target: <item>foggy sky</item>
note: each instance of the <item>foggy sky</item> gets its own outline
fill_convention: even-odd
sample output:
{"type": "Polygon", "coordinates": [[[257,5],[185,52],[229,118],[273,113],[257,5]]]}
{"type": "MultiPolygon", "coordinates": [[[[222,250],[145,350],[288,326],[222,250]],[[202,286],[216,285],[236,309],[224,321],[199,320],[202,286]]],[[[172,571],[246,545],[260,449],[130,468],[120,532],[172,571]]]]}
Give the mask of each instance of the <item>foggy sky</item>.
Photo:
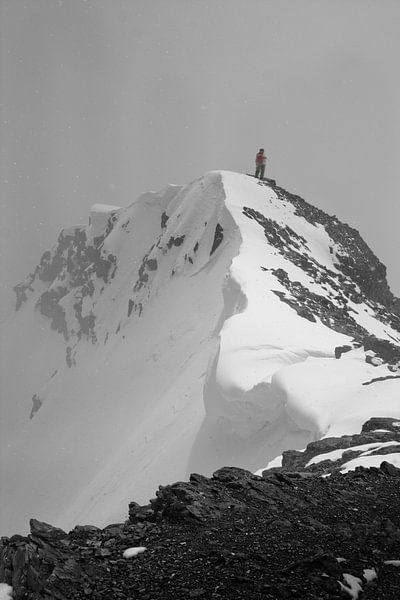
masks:
{"type": "Polygon", "coordinates": [[[0,17],[1,39],[1,175],[3,282],[12,286],[36,266],[42,252],[53,245],[61,227],[87,222],[89,208],[95,201],[126,206],[145,191],[159,189],[170,183],[184,184],[212,169],[252,172],[255,152],[263,146],[269,159],[266,173],[284,187],[356,228],[387,267],[391,289],[400,296],[399,250],[400,196],[400,81],[398,63],[400,52],[400,1],[385,0],[2,0],[0,17]]]}

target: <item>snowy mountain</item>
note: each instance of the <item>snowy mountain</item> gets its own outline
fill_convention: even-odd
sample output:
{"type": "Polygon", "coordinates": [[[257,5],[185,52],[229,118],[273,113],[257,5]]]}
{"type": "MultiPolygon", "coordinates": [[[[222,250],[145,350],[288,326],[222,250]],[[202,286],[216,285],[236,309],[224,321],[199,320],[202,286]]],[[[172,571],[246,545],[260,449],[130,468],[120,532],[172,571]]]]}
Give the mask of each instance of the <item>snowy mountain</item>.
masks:
{"type": "Polygon", "coordinates": [[[2,325],[8,351],[2,362],[3,389],[0,454],[2,489],[0,533],[25,531],[32,515],[66,529],[81,521],[101,525],[123,518],[129,501],[146,502],[158,485],[184,478],[196,470],[207,475],[227,464],[254,470],[262,468],[285,450],[301,448],[323,437],[353,434],[372,416],[400,418],[400,301],[392,296],[385,277],[385,269],[355,230],[277,186],[273,181],[260,182],[249,176],[224,171],[210,172],[184,187],[170,186],[159,193],[146,193],[126,208],[94,205],[87,226],[63,229],[55,246],[43,255],[36,269],[16,288],[16,312],[2,325]]]}

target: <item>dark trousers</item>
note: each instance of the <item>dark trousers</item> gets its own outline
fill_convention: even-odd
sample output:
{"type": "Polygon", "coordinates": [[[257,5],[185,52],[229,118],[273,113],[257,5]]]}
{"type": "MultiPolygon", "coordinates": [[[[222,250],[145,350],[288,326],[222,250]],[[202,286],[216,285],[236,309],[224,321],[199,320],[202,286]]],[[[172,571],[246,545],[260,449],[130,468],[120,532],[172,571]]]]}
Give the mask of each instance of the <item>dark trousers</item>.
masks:
{"type": "Polygon", "coordinates": [[[256,166],[255,177],[260,179],[264,179],[265,168],[265,164],[257,164],[256,166]]]}

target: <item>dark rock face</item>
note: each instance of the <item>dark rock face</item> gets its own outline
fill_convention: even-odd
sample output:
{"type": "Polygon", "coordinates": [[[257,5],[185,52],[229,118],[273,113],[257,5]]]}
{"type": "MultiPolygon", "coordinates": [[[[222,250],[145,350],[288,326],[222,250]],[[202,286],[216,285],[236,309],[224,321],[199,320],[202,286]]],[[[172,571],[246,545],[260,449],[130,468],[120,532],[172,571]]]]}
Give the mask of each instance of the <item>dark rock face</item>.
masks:
{"type": "Polygon", "coordinates": [[[32,402],[33,404],[30,415],[30,418],[31,420],[40,409],[43,403],[42,399],[36,394],[35,393],[32,397],[32,402]]]}
{"type": "Polygon", "coordinates": [[[372,417],[363,425],[361,433],[373,432],[380,429],[386,430],[396,434],[400,434],[400,421],[392,418],[372,417]]]}
{"type": "MultiPolygon", "coordinates": [[[[387,375],[389,376],[384,376],[371,379],[370,381],[364,382],[362,384],[363,386],[370,385],[380,382],[392,379],[400,379],[400,375],[387,375]]],[[[399,370],[400,370],[400,369],[396,369],[399,370]]]]}
{"type": "Polygon", "coordinates": [[[393,344],[386,340],[379,339],[372,335],[369,335],[363,339],[363,346],[366,351],[371,350],[379,357],[385,362],[392,364],[400,361],[400,347],[393,344]]]}
{"type": "Polygon", "coordinates": [[[13,287],[13,291],[15,292],[16,296],[16,306],[15,308],[17,312],[25,301],[26,302],[28,298],[28,294],[34,291],[32,284],[35,279],[35,273],[31,273],[26,277],[24,281],[20,283],[13,287]]]}
{"type": "Polygon", "coordinates": [[[27,300],[30,293],[34,292],[35,282],[39,281],[48,284],[48,289],[41,293],[36,303],[38,310],[50,320],[51,327],[63,335],[65,339],[69,339],[70,333],[66,319],[65,310],[59,301],[71,292],[80,298],[74,305],[75,315],[79,325],[78,338],[84,336],[91,340],[96,342],[95,329],[95,316],[91,314],[82,317],[82,306],[85,297],[92,297],[95,290],[95,278],[101,278],[105,284],[115,275],[116,267],[116,257],[110,254],[106,255],[102,249],[102,244],[105,238],[112,229],[116,216],[114,215],[109,221],[103,235],[96,238],[94,245],[89,244],[86,235],[85,228],[75,228],[72,233],[61,232],[54,250],[45,252],[34,272],[14,288],[17,297],[16,310],[27,300]]]}
{"type": "Polygon", "coordinates": [[[181,236],[175,237],[171,236],[168,241],[167,244],[167,248],[170,249],[174,246],[177,247],[181,246],[183,243],[185,238],[185,234],[181,236]]]}
{"type": "Polygon", "coordinates": [[[61,287],[49,291],[47,290],[41,295],[36,305],[41,314],[49,318],[51,322],[51,328],[63,334],[64,339],[68,340],[68,330],[65,315],[65,309],[58,302],[68,293],[68,289],[61,287]]]}
{"type": "MultiPolygon", "coordinates": [[[[269,218],[252,208],[244,207],[243,214],[249,218],[254,220],[263,228],[266,239],[281,255],[308,274],[312,280],[322,285],[327,292],[323,295],[314,293],[298,281],[292,281],[283,269],[272,269],[273,274],[286,291],[273,290],[280,300],[290,306],[301,317],[313,322],[320,319],[324,325],[338,332],[352,337],[354,347],[364,346],[365,351],[371,350],[390,367],[400,361],[400,347],[370,335],[353,317],[350,302],[357,304],[363,303],[371,309],[378,320],[400,332],[400,319],[399,300],[393,296],[386,280],[386,270],[367,245],[356,230],[309,204],[298,196],[289,193],[272,183],[264,181],[259,183],[273,188],[281,201],[291,203],[295,208],[295,214],[301,216],[313,225],[322,225],[334,243],[337,273],[321,264],[308,252],[307,241],[288,227],[269,218]]],[[[336,349],[336,357],[340,358],[343,352],[336,349]]],[[[265,266],[261,266],[262,271],[271,271],[265,266]]]]}
{"type": "Polygon", "coordinates": [[[103,599],[108,598],[162,600],[198,598],[277,600],[282,598],[306,600],[326,599],[337,600],[350,597],[351,582],[356,582],[365,599],[397,600],[400,587],[400,569],[389,562],[400,558],[400,470],[383,459],[380,468],[359,468],[345,475],[335,472],[328,478],[320,478],[321,471],[305,468],[304,463],[311,456],[344,446],[349,450],[357,443],[400,435],[400,423],[393,419],[375,417],[368,421],[359,435],[321,440],[308,445],[306,452],[285,453],[283,468],[267,471],[260,477],[241,469],[225,466],[209,478],[193,473],[188,481],[160,487],[154,500],[146,507],[130,502],[128,521],[100,529],[91,525],[77,526],[68,533],[32,518],[30,535],[2,538],[0,544],[0,580],[13,586],[15,600],[81,600],[85,598],[103,599]],[[146,549],[134,558],[122,558],[125,549],[140,546],[146,549]],[[383,428],[390,433],[377,432],[383,428]]]}
{"type": "Polygon", "coordinates": [[[340,308],[324,296],[314,293],[309,290],[299,282],[291,282],[284,270],[282,269],[273,270],[274,274],[280,282],[288,290],[289,294],[286,294],[279,291],[273,291],[284,302],[290,305],[299,315],[311,321],[316,321],[316,315],[328,327],[357,339],[361,339],[368,334],[366,330],[358,324],[350,314],[344,305],[340,308]]]}
{"type": "MultiPolygon", "coordinates": [[[[399,453],[400,459],[400,421],[394,418],[373,417],[364,424],[361,432],[357,434],[326,438],[309,443],[304,451],[298,451],[292,450],[283,452],[282,459],[282,468],[272,468],[272,472],[285,474],[294,471],[303,475],[312,473],[326,476],[340,472],[344,464],[361,455],[365,449],[356,449],[355,447],[373,443],[377,448],[368,451],[369,455],[376,455],[384,457],[388,453],[399,453]],[[309,465],[307,464],[318,456],[322,458],[326,455],[326,459],[309,465]],[[328,453],[337,450],[343,450],[343,454],[329,457],[328,453]],[[378,447],[385,443],[385,447],[378,447]]],[[[270,471],[263,471],[267,476],[270,471]]],[[[397,470],[400,476],[400,469],[397,470]]]]}
{"type": "Polygon", "coordinates": [[[161,216],[161,227],[163,230],[166,226],[169,219],[169,216],[165,213],[167,212],[163,212],[161,216]]]}
{"type": "Polygon", "coordinates": [[[340,358],[342,354],[352,350],[352,346],[348,345],[343,345],[345,346],[340,346],[335,348],[335,358],[338,359],[340,358]]]}
{"type": "Polygon", "coordinates": [[[254,209],[245,206],[243,209],[243,214],[249,218],[253,219],[259,223],[263,227],[265,235],[271,245],[280,250],[283,255],[287,255],[294,258],[296,253],[301,249],[303,244],[306,244],[306,240],[302,237],[298,235],[288,226],[284,226],[269,218],[254,209]],[[289,250],[283,249],[285,245],[289,246],[289,250]]]}
{"type": "Polygon", "coordinates": [[[217,224],[214,236],[213,244],[210,252],[210,256],[215,252],[222,242],[223,240],[223,230],[222,226],[218,223],[217,224]]]}
{"type": "Polygon", "coordinates": [[[302,216],[313,225],[322,224],[334,242],[341,247],[343,251],[336,266],[349,278],[358,285],[365,296],[381,304],[399,314],[396,308],[396,299],[391,292],[386,279],[386,268],[377,258],[361,237],[358,231],[348,225],[341,222],[334,216],[329,215],[323,211],[311,205],[300,197],[290,193],[279,187],[274,187],[275,191],[281,199],[290,202],[295,208],[297,214],[302,216]]]}
{"type": "Polygon", "coordinates": [[[67,537],[67,533],[62,530],[44,522],[41,522],[35,519],[30,519],[30,525],[31,535],[46,541],[55,541],[63,539],[67,537]]]}

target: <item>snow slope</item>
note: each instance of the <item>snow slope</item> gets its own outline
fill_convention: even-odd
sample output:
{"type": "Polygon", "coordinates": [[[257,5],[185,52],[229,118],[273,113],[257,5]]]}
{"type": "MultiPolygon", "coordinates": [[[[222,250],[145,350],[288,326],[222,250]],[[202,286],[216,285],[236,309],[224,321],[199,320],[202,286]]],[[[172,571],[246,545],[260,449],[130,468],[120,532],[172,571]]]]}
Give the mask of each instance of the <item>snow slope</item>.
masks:
{"type": "Polygon", "coordinates": [[[79,521],[101,525],[123,518],[129,500],[147,501],[159,484],[167,484],[197,470],[207,474],[228,463],[254,470],[286,449],[302,447],[324,435],[350,432],[373,414],[400,418],[398,363],[400,320],[381,265],[354,231],[269,182],[261,183],[243,174],[213,171],[185,186],[170,186],[158,193],[147,193],[127,207],[94,205],[88,227],[63,230],[54,248],[43,256],[39,266],[16,289],[18,311],[3,324],[2,335],[8,349],[2,358],[1,465],[1,534],[25,530],[31,516],[67,529],[79,521]],[[365,351],[373,344],[372,362],[367,363],[365,351]],[[345,346],[348,351],[339,358],[337,348],[345,346]],[[377,347],[370,334],[385,341],[377,347]]]}

